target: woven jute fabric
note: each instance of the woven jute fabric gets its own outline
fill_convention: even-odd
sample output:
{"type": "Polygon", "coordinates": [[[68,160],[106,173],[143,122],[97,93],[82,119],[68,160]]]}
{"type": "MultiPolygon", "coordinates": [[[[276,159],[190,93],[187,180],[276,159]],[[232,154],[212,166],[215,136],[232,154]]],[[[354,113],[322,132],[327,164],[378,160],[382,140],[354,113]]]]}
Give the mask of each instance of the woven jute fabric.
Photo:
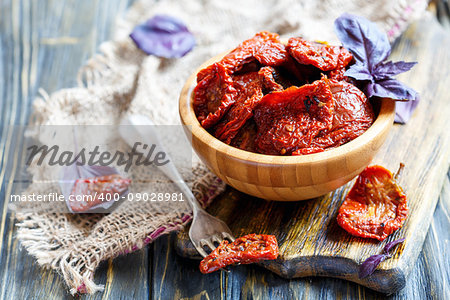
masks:
{"type": "MultiPolygon", "coordinates": [[[[259,31],[266,30],[279,33],[283,37],[302,36],[308,39],[338,42],[333,30],[333,20],[345,11],[364,16],[376,22],[385,30],[392,42],[404,30],[409,23],[424,12],[427,0],[391,0],[373,1],[351,0],[280,0],[258,1],[233,0],[221,1],[193,0],[188,1],[160,0],[158,1],[138,1],[129,10],[124,18],[118,20],[113,39],[102,44],[97,55],[93,57],[79,70],[78,87],[57,91],[48,96],[43,90],[33,104],[33,112],[30,123],[34,125],[91,124],[117,124],[125,115],[137,113],[147,115],[157,124],[179,124],[177,104],[180,91],[186,79],[205,60],[235,46],[243,40],[249,38],[259,31]],[[196,47],[181,59],[164,59],[146,55],[137,48],[129,36],[133,27],[156,14],[167,14],[178,18],[185,22],[196,38],[196,47]]],[[[143,207],[132,203],[120,206],[111,214],[63,214],[46,207],[39,211],[25,212],[17,211],[17,237],[25,249],[44,267],[48,267],[60,273],[72,294],[79,292],[92,293],[102,290],[102,286],[95,283],[93,275],[100,262],[141,248],[163,234],[182,228],[191,218],[191,210],[185,201],[164,206],[160,203],[143,207]]],[[[206,169],[195,157],[192,172],[185,177],[199,200],[206,205],[224,189],[224,184],[206,169]]],[[[51,183],[43,184],[47,172],[44,166],[31,165],[28,170],[34,179],[24,194],[59,192],[59,184],[51,183]]],[[[158,172],[141,172],[137,170],[133,176],[151,176],[158,172]]],[[[145,190],[146,186],[132,185],[131,193],[145,190]]]]}

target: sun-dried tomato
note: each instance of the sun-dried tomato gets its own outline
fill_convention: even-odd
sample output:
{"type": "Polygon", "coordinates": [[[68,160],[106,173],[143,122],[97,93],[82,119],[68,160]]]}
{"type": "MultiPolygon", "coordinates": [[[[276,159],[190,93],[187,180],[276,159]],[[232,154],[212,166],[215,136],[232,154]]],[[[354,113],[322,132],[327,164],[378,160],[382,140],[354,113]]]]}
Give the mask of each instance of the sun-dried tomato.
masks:
{"type": "Polygon", "coordinates": [[[218,122],[236,100],[235,100],[237,92],[233,84],[233,79],[222,65],[215,63],[210,68],[210,73],[208,74],[198,83],[193,92],[193,107],[199,121],[204,128],[209,128],[218,122]]]}
{"type": "Polygon", "coordinates": [[[344,76],[346,68],[353,58],[351,53],[343,47],[331,46],[325,43],[310,42],[299,38],[292,38],[286,47],[281,43],[277,34],[266,32],[260,32],[250,39],[243,42],[220,61],[200,71],[197,78],[198,84],[194,91],[194,110],[203,127],[220,140],[244,150],[273,155],[302,155],[320,152],[339,146],[361,135],[373,123],[374,115],[370,104],[365,95],[352,84],[351,79],[344,76]],[[257,132],[252,138],[243,131],[248,128],[243,124],[256,124],[257,132]]]}
{"type": "Polygon", "coordinates": [[[219,63],[232,73],[240,70],[245,64],[250,63],[255,60],[259,61],[262,65],[275,66],[280,65],[285,60],[288,55],[284,45],[281,42],[278,34],[264,31],[258,33],[253,37],[243,42],[235,49],[224,57],[219,63]]]}
{"type": "Polygon", "coordinates": [[[275,91],[280,91],[284,89],[282,85],[277,82],[275,77],[279,75],[277,71],[272,67],[266,66],[267,67],[262,67],[258,72],[258,74],[262,83],[263,90],[264,94],[266,94],[275,91]]]}
{"type": "Polygon", "coordinates": [[[276,90],[282,90],[282,87],[274,81],[273,74],[274,69],[271,67],[263,67],[257,72],[247,73],[243,75],[234,76],[233,79],[234,85],[237,91],[236,101],[228,112],[216,126],[214,132],[214,136],[228,144],[229,144],[247,120],[253,116],[253,110],[262,98],[264,93],[269,93],[276,90]]]}
{"type": "Polygon", "coordinates": [[[249,119],[241,128],[238,132],[235,137],[232,141],[230,145],[237,148],[247,151],[252,152],[256,152],[255,147],[255,137],[257,133],[257,130],[256,125],[253,119],[249,119]]]}
{"type": "Polygon", "coordinates": [[[311,143],[313,138],[318,135],[320,131],[331,128],[333,113],[333,98],[329,87],[325,80],[318,80],[311,84],[298,87],[291,87],[285,90],[278,92],[274,92],[264,96],[260,103],[255,109],[255,113],[254,117],[258,128],[258,132],[255,143],[258,152],[265,154],[281,155],[290,154],[300,148],[307,148],[311,143]]]}
{"type": "Polygon", "coordinates": [[[234,242],[230,243],[225,240],[210,254],[203,259],[200,264],[200,271],[205,274],[213,272],[229,265],[240,264],[248,264],[268,260],[273,260],[277,258],[279,253],[276,237],[272,235],[256,234],[249,234],[235,240],[234,242]]]}
{"type": "Polygon", "coordinates": [[[70,207],[73,212],[84,212],[95,206],[107,201],[111,201],[115,199],[114,195],[123,193],[127,190],[131,180],[124,178],[117,174],[109,175],[96,177],[79,179],[75,181],[71,194],[75,196],[80,195],[85,196],[81,199],[74,199],[68,202],[70,207]]]}
{"type": "Polygon", "coordinates": [[[317,80],[320,80],[322,71],[318,68],[312,65],[304,65],[299,63],[294,59],[290,56],[290,62],[282,65],[280,68],[284,69],[290,76],[288,77],[292,83],[292,85],[300,86],[305,84],[309,84],[317,80]]]}
{"type": "Polygon", "coordinates": [[[338,65],[340,50],[339,46],[332,46],[325,44],[314,42],[308,41],[301,38],[290,38],[288,42],[287,48],[291,56],[297,60],[301,64],[308,65],[312,65],[318,68],[323,71],[329,71],[335,69],[338,65]]]}
{"type": "Polygon", "coordinates": [[[258,48],[262,45],[269,42],[279,42],[279,35],[265,31],[257,33],[254,37],[244,41],[237,47],[223,58],[219,63],[223,65],[226,69],[233,73],[240,69],[246,64],[256,60],[254,56],[258,48]]]}
{"type": "Polygon", "coordinates": [[[348,232],[353,235],[366,238],[373,238],[381,241],[398,229],[403,225],[408,213],[407,199],[401,187],[397,184],[395,179],[390,171],[380,166],[376,165],[367,167],[359,176],[356,181],[339,210],[337,218],[338,224],[348,232]]]}
{"type": "Polygon", "coordinates": [[[281,65],[285,62],[288,56],[287,50],[285,45],[278,40],[275,41],[271,40],[270,41],[263,43],[258,47],[254,51],[254,56],[262,65],[267,66],[272,66],[272,67],[281,65]]]}
{"type": "Polygon", "coordinates": [[[316,149],[334,148],[346,143],[356,138],[366,131],[372,124],[374,120],[374,113],[370,104],[365,94],[352,84],[343,81],[325,80],[329,84],[334,100],[334,114],[331,129],[322,132],[311,142],[310,149],[301,150],[304,151],[296,154],[307,154],[321,152],[316,149]]]}
{"type": "Polygon", "coordinates": [[[342,47],[341,46],[340,51],[337,67],[333,70],[329,71],[328,76],[331,79],[338,80],[336,81],[344,80],[345,78],[344,74],[346,70],[346,66],[352,61],[353,57],[351,53],[346,49],[342,47]]]}
{"type": "MultiPolygon", "coordinates": [[[[268,66],[277,66],[283,64],[288,57],[288,53],[284,44],[281,43],[278,34],[263,31],[258,33],[253,37],[243,42],[236,48],[221,59],[217,64],[220,64],[229,74],[240,73],[244,73],[250,71],[257,71],[256,67],[259,65],[268,66]]],[[[201,81],[214,70],[210,66],[199,71],[197,75],[197,82],[201,81]]]]}
{"type": "Polygon", "coordinates": [[[253,109],[257,103],[261,100],[263,96],[261,76],[256,72],[254,72],[234,77],[234,85],[237,91],[236,103],[231,108],[222,120],[217,125],[214,132],[214,136],[228,144],[230,143],[238,131],[253,114],[253,109]]]}

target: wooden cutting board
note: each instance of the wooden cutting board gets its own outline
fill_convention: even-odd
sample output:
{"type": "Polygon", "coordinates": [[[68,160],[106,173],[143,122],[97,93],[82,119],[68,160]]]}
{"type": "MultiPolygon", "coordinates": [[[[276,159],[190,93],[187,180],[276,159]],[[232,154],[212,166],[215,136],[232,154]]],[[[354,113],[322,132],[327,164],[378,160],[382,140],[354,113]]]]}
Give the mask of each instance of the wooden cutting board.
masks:
{"type": "MultiPolygon", "coordinates": [[[[414,115],[407,125],[395,125],[382,149],[372,163],[379,164],[395,172],[400,162],[404,162],[406,167],[399,182],[407,193],[410,213],[403,227],[383,242],[353,237],[339,227],[336,221],[337,211],[353,182],[320,198],[291,203],[266,201],[249,196],[230,188],[209,206],[208,211],[226,222],[237,237],[250,233],[274,234],[279,241],[280,255],[277,260],[262,263],[263,266],[285,278],[312,276],[327,276],[350,280],[384,293],[393,293],[403,288],[408,274],[417,259],[427,232],[449,164],[450,110],[450,79],[449,75],[450,57],[450,36],[436,23],[427,17],[412,25],[395,45],[391,60],[419,61],[412,71],[401,75],[399,79],[419,91],[421,95],[421,101],[414,115]],[[381,263],[376,272],[365,279],[358,278],[359,264],[371,255],[381,253],[386,243],[403,237],[407,240],[395,250],[393,258],[381,263]]],[[[178,234],[176,245],[177,252],[182,256],[196,258],[197,253],[190,243],[186,230],[178,234]]]]}

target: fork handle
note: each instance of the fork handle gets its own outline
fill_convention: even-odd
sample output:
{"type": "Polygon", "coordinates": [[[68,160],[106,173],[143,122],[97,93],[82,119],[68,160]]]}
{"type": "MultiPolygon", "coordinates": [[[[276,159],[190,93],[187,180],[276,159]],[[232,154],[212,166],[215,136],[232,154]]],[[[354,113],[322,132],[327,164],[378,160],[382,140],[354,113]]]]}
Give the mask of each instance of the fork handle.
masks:
{"type": "Polygon", "coordinates": [[[191,206],[193,210],[194,215],[196,215],[199,209],[203,209],[198,201],[193,194],[191,190],[186,183],[179,172],[176,168],[171,158],[168,154],[162,147],[160,147],[166,154],[169,162],[162,166],[158,167],[163,171],[165,175],[171,179],[178,187],[185,196],[191,206]]]}
{"type": "Polygon", "coordinates": [[[152,120],[143,115],[130,115],[122,120],[119,131],[123,139],[132,147],[136,141],[148,141],[156,146],[155,151],[160,152],[165,152],[168,163],[158,167],[162,172],[174,182],[185,196],[192,208],[195,216],[199,210],[204,210],[199,203],[175,166],[168,152],[164,148],[158,133],[155,129],[152,120]]]}

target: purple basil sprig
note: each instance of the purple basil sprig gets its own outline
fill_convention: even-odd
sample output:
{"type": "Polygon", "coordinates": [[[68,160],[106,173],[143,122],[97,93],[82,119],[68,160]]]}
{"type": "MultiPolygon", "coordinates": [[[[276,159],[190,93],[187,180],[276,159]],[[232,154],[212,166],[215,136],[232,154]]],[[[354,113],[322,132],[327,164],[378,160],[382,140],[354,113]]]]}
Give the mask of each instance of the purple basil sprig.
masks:
{"type": "Polygon", "coordinates": [[[130,36],[137,46],[146,53],[160,57],[169,58],[178,58],[187,54],[195,45],[195,39],[184,23],[173,17],[165,15],[156,15],[144,23],[139,25],[134,28],[130,36]]]}
{"type": "MultiPolygon", "coordinates": [[[[400,61],[396,62],[389,61],[385,62],[391,53],[391,46],[386,34],[378,28],[376,24],[362,17],[345,13],[335,20],[335,30],[344,47],[351,51],[355,59],[355,64],[351,65],[344,75],[356,79],[360,84],[367,97],[372,97],[389,98],[397,100],[413,100],[418,101],[418,93],[414,90],[393,78],[394,76],[409,70],[417,63],[400,61]]],[[[411,115],[417,104],[410,103],[401,105],[396,111],[396,122],[405,123],[411,115]]]]}
{"type": "Polygon", "coordinates": [[[372,274],[380,263],[385,260],[391,257],[390,250],[392,249],[399,244],[404,242],[406,238],[402,238],[386,244],[383,250],[382,254],[373,255],[366,259],[361,265],[359,271],[359,277],[362,278],[366,277],[372,274]]]}

